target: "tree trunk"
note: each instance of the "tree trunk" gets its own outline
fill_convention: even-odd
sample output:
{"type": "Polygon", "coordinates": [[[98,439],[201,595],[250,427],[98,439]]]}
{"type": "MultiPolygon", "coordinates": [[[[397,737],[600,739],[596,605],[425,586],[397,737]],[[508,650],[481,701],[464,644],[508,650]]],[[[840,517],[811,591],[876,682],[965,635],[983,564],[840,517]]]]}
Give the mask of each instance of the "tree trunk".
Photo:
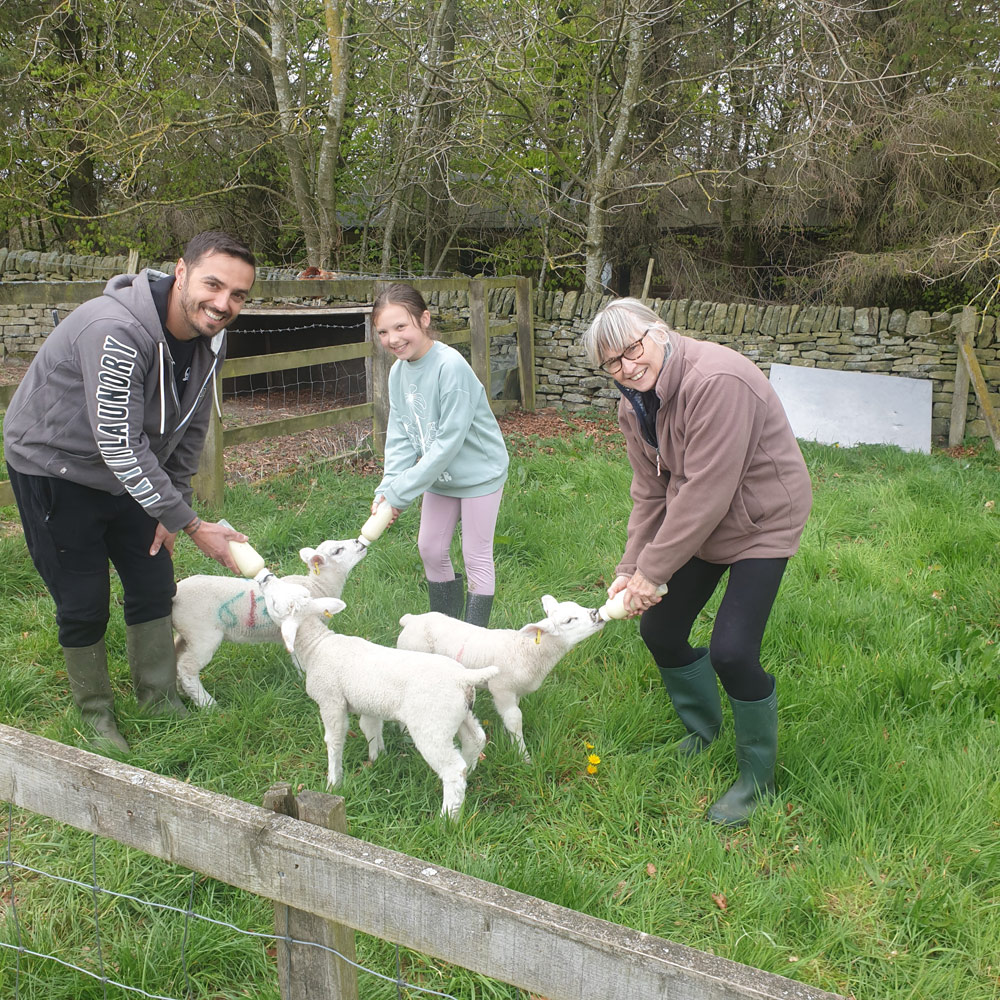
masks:
{"type": "MultiPolygon", "coordinates": [[[[644,30],[639,18],[639,10],[630,3],[623,16],[626,24],[627,46],[625,76],[619,97],[618,111],[613,132],[603,156],[597,142],[594,151],[595,167],[587,198],[587,216],[585,246],[585,289],[595,294],[601,290],[600,279],[604,253],[604,234],[606,203],[612,188],[612,177],[620,162],[632,117],[637,102],[644,49],[644,30]]],[[[595,105],[590,109],[594,120],[593,134],[600,136],[600,109],[595,105]]]]}

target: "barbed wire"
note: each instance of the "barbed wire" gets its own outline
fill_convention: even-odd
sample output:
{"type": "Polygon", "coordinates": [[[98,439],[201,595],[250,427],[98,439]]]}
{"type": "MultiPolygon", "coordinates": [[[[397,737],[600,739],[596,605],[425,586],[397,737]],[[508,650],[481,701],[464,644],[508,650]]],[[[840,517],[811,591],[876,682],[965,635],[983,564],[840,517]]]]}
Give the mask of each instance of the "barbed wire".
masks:
{"type": "Polygon", "coordinates": [[[168,911],[184,918],[184,929],[181,947],[181,970],[184,977],[187,999],[193,995],[187,963],[187,946],[192,922],[197,921],[222,928],[252,939],[261,939],[285,943],[289,973],[292,945],[313,948],[334,956],[359,971],[395,986],[399,997],[403,988],[426,996],[457,1000],[453,995],[409,982],[402,978],[399,946],[395,945],[395,976],[390,976],[352,960],[338,950],[320,942],[296,938],[286,933],[251,931],[230,922],[199,913],[193,909],[194,893],[198,872],[191,871],[187,908],[147,899],[106,888],[98,884],[97,861],[98,835],[91,835],[91,858],[92,880],[88,882],[60,875],[13,860],[13,804],[8,802],[6,848],[2,861],[10,891],[9,900],[11,920],[15,931],[16,943],[0,940],[0,948],[15,952],[14,1000],[20,1000],[20,985],[22,977],[21,956],[27,956],[55,962],[61,966],[99,981],[106,999],[108,985],[151,1000],[182,1000],[186,999],[148,992],[140,987],[120,982],[105,974],[98,902],[101,896],[127,901],[153,910],[168,911]],[[98,973],[52,954],[33,950],[24,945],[21,917],[18,911],[14,871],[20,871],[91,892],[94,900],[94,925],[98,973]]]}

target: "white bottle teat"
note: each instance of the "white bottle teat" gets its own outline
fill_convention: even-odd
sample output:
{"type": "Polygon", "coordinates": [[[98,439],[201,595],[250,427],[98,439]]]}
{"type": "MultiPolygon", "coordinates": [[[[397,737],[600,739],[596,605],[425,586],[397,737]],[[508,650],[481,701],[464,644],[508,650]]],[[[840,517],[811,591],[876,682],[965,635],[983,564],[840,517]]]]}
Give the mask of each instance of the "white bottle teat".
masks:
{"type": "MultiPolygon", "coordinates": [[[[266,567],[265,559],[247,542],[241,542],[230,540],[229,544],[230,552],[242,576],[248,579],[252,579],[266,567]]],[[[223,518],[217,522],[233,530],[232,525],[223,518]]]]}
{"type": "MultiPolygon", "coordinates": [[[[598,614],[604,621],[624,619],[628,613],[624,605],[625,593],[624,589],[617,593],[605,603],[602,607],[598,609],[598,614]]],[[[658,587],[656,591],[658,596],[663,596],[667,591],[667,585],[663,584],[658,587]]]]}
{"type": "Polygon", "coordinates": [[[380,537],[387,526],[393,515],[393,509],[388,500],[383,499],[377,509],[367,520],[360,530],[359,540],[366,546],[380,537]]]}

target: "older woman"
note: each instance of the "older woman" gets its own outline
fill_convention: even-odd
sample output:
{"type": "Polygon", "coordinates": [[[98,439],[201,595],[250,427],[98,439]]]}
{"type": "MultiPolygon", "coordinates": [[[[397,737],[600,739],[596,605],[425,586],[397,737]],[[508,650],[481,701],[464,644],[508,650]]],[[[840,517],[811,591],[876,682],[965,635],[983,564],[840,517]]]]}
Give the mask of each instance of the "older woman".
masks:
{"type": "Polygon", "coordinates": [[[723,719],[717,677],[732,705],[739,778],[707,812],[711,822],[742,826],[759,801],[773,795],[777,740],[776,680],[760,664],[763,633],[788,559],[797,549],[812,500],[808,471],[779,399],[764,374],[749,360],[730,348],[680,335],[638,299],[625,298],[612,302],[594,318],[583,339],[590,361],[612,377],[620,391],[619,420],[633,473],[627,543],[608,597],[622,591],[629,616],[641,614],[640,633],[657,665],[674,708],[688,731],[679,748],[687,757],[701,752],[717,736],[723,719]],[[690,629],[728,569],[728,577],[707,650],[690,646],[690,629]],[[656,589],[666,582],[669,591],[661,598],[656,589]]]}

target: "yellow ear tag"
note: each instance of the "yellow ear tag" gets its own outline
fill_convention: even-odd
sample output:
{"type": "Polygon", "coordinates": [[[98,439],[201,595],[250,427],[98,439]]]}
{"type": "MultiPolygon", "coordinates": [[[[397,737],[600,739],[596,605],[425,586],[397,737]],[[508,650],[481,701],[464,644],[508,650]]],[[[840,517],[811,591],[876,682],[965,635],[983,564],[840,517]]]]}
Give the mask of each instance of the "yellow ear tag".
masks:
{"type": "Polygon", "coordinates": [[[312,565],[312,571],[313,575],[319,575],[319,568],[318,564],[314,563],[312,565]]]}
{"type": "Polygon", "coordinates": [[[540,644],[540,639],[541,631],[540,629],[536,629],[536,635],[535,644],[540,644]]]}

